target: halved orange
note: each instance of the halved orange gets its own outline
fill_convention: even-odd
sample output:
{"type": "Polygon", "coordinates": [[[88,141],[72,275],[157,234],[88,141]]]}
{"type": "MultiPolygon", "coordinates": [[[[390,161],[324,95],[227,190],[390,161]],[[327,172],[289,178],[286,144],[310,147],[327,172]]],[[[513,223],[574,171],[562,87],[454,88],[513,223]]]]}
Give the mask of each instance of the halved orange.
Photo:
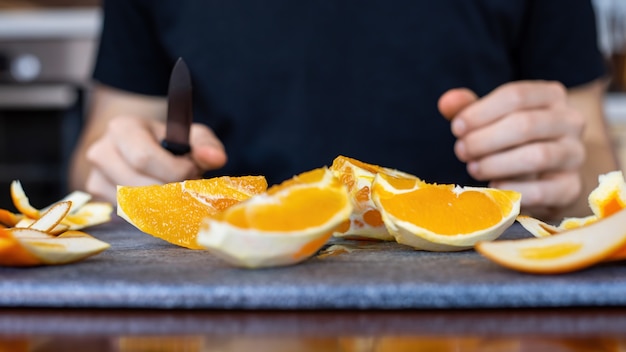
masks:
{"type": "Polygon", "coordinates": [[[565,231],[553,236],[516,240],[481,242],[476,245],[476,250],[489,259],[501,265],[514,270],[539,274],[550,274],[565,273],[583,269],[605,260],[622,250],[626,244],[626,210],[622,210],[589,225],[565,231]]]}
{"type": "Polygon", "coordinates": [[[426,184],[415,179],[396,177],[378,173],[373,183],[373,198],[389,231],[399,243],[418,249],[433,251],[458,251],[472,248],[477,241],[493,240],[500,236],[514,221],[520,210],[521,194],[514,191],[475,187],[463,187],[446,184],[426,184]]]}
{"type": "Polygon", "coordinates": [[[267,182],[264,176],[248,176],[234,177],[224,176],[207,179],[189,180],[161,185],[139,186],[118,186],[117,193],[117,214],[143,232],[176,245],[192,249],[203,249],[196,243],[196,236],[201,222],[205,217],[209,217],[239,202],[249,198],[266,190],[267,182]]]}
{"type": "Polygon", "coordinates": [[[376,174],[381,173],[388,175],[419,179],[415,176],[393,169],[363,162],[346,156],[339,155],[334,160],[330,168],[333,173],[337,177],[347,186],[353,207],[353,211],[348,221],[337,229],[335,236],[349,239],[384,240],[390,241],[395,239],[389,233],[382,219],[380,212],[376,207],[371,197],[371,193],[372,183],[376,174]]]}
{"type": "Polygon", "coordinates": [[[303,261],[317,252],[327,241],[338,226],[349,218],[352,208],[346,187],[338,180],[328,168],[319,168],[298,175],[278,185],[273,186],[264,194],[255,196],[246,201],[236,204],[213,217],[209,217],[198,233],[198,244],[204,247],[233,265],[248,268],[289,265],[303,261]]]}

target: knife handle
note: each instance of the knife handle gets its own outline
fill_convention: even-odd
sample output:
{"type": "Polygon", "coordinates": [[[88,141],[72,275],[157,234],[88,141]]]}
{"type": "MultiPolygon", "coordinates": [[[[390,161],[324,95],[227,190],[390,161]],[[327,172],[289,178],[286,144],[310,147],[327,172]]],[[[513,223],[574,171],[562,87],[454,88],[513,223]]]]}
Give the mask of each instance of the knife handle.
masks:
{"type": "Polygon", "coordinates": [[[191,151],[191,147],[187,144],[183,144],[174,142],[170,142],[166,140],[162,140],[161,144],[163,148],[164,148],[172,153],[172,154],[177,155],[183,155],[188,153],[191,151]]]}

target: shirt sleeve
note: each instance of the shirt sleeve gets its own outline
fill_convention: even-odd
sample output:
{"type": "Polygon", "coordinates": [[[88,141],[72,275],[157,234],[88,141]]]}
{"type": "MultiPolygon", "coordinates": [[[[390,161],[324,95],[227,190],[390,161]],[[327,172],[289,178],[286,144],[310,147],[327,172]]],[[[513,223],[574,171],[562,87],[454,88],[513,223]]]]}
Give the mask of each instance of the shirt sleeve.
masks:
{"type": "Polygon", "coordinates": [[[594,10],[590,0],[535,0],[531,3],[526,25],[527,29],[525,36],[521,38],[520,54],[521,70],[521,76],[530,79],[544,79],[561,81],[567,88],[587,83],[606,75],[608,70],[606,62],[599,49],[598,44],[594,10]]]}
{"type": "Polygon", "coordinates": [[[166,94],[170,71],[173,61],[165,52],[158,38],[158,31],[150,15],[150,1],[143,3],[137,0],[105,0],[102,5],[103,19],[101,34],[93,75],[95,81],[120,89],[140,94],[162,96],[166,94]]]}

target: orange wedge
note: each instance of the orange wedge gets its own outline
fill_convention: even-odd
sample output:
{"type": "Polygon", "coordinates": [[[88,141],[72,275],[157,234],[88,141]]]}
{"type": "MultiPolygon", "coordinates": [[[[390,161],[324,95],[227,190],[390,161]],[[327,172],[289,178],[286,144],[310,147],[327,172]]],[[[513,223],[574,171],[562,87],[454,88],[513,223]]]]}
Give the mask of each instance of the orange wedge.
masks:
{"type": "Polygon", "coordinates": [[[394,176],[418,179],[417,177],[397,170],[363,162],[355,159],[340,155],[335,158],[330,168],[333,173],[337,177],[347,186],[353,207],[353,211],[348,222],[338,228],[335,236],[349,239],[368,240],[385,240],[389,241],[394,240],[394,236],[390,235],[382,219],[380,212],[376,207],[371,197],[371,193],[372,183],[376,174],[381,173],[394,176]]]}
{"type": "Polygon", "coordinates": [[[519,212],[521,196],[518,192],[490,188],[464,187],[449,185],[426,184],[416,179],[394,177],[378,173],[373,183],[373,199],[389,231],[399,243],[418,249],[433,251],[454,251],[470,249],[479,241],[493,240],[500,236],[514,221],[519,212]]]}
{"type": "Polygon", "coordinates": [[[538,274],[554,274],[571,272],[583,269],[608,259],[622,250],[626,244],[626,211],[619,211],[613,215],[602,219],[589,225],[565,231],[553,236],[516,240],[485,242],[481,242],[476,245],[476,250],[487,258],[505,267],[519,271],[538,274]]]}
{"type": "Polygon", "coordinates": [[[162,185],[138,186],[118,186],[117,193],[117,214],[143,232],[176,245],[192,249],[203,249],[196,243],[196,236],[202,220],[224,210],[232,205],[249,198],[266,190],[268,181],[262,176],[252,176],[232,177],[225,176],[208,179],[190,180],[162,185]]]}
{"type": "Polygon", "coordinates": [[[208,218],[198,233],[198,243],[223,259],[236,266],[251,268],[288,265],[300,262],[315,254],[327,241],[338,226],[349,218],[352,208],[346,187],[338,180],[328,168],[319,168],[299,175],[278,185],[272,187],[264,194],[255,196],[246,201],[234,205],[216,216],[208,218]]]}

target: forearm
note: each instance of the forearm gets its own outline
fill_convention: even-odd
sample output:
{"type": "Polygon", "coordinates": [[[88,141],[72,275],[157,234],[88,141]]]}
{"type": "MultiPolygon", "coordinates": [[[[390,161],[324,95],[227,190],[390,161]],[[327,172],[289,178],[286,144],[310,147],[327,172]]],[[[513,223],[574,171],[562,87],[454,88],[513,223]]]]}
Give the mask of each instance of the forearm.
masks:
{"type": "Polygon", "coordinates": [[[104,136],[111,120],[121,116],[140,116],[148,118],[164,120],[167,105],[164,98],[144,96],[126,92],[100,85],[95,85],[93,92],[88,115],[85,121],[85,125],[71,159],[69,169],[68,187],[72,190],[84,190],[92,165],[87,158],[87,152],[92,144],[104,136]]]}
{"type": "Polygon", "coordinates": [[[587,86],[571,90],[568,95],[569,103],[583,113],[587,118],[587,124],[583,136],[586,154],[585,161],[580,169],[582,181],[582,188],[580,196],[575,203],[560,212],[559,216],[583,216],[592,215],[588,203],[588,194],[598,186],[598,176],[607,172],[620,169],[620,168],[604,116],[603,99],[605,88],[605,81],[596,81],[587,86]]]}

